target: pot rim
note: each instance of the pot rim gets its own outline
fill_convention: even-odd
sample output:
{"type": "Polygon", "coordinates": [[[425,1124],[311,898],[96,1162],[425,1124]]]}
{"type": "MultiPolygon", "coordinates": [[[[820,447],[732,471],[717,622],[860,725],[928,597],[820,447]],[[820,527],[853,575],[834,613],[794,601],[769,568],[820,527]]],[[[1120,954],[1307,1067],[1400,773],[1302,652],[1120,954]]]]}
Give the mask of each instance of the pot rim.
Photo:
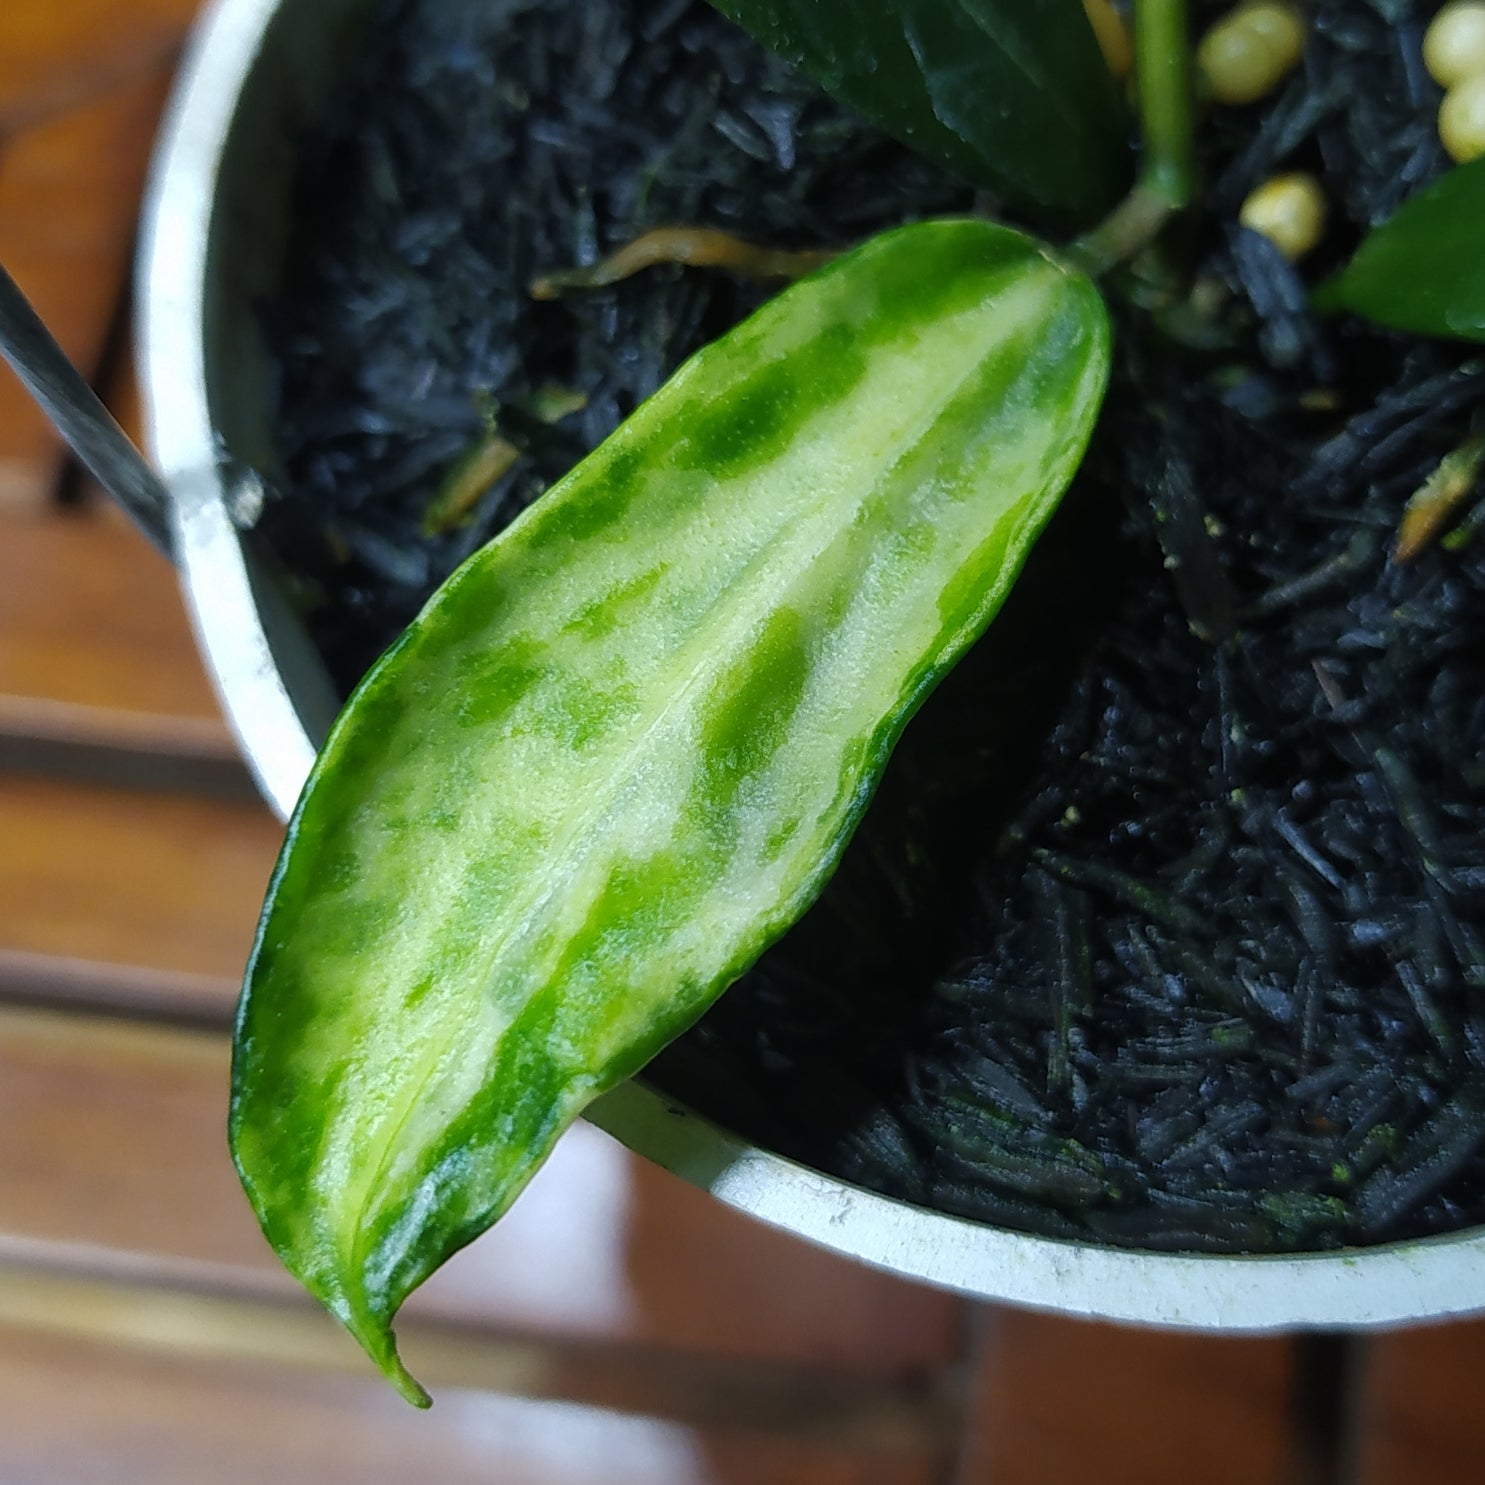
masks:
{"type": "MultiPolygon", "coordinates": [[[[1046,1238],[997,1228],[883,1197],[745,1142],[636,1080],[598,1099],[585,1116],[629,1147],[751,1217],[878,1268],[978,1298],[1140,1324],[1220,1331],[1378,1327],[1485,1310],[1485,1228],[1376,1247],[1290,1255],[1233,1256],[1162,1253],[1046,1238]]],[[[225,165],[244,89],[264,65],[269,27],[299,0],[210,0],[193,33],[159,137],[146,203],[138,265],[138,358],[152,452],[171,492],[182,587],[204,662],[247,762],[281,821],[289,817],[329,718],[322,679],[296,649],[292,627],[265,621],[273,583],[230,515],[254,504],[253,478],[227,460],[212,410],[214,378],[209,331],[225,165]]]]}

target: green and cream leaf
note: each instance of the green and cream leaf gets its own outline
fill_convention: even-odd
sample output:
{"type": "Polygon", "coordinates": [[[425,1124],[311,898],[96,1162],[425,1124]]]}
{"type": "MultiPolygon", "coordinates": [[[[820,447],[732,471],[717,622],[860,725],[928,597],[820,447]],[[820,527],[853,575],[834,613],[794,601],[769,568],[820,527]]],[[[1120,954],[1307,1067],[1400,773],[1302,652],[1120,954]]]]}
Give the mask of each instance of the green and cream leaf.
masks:
{"type": "Polygon", "coordinates": [[[230,1132],[242,1180],[271,1243],[412,1399],[423,1395],[399,1364],[390,1325],[405,1296],[506,1209],[580,1110],[686,1028],[810,903],[834,868],[902,728],[930,689],[991,620],[1079,462],[1101,403],[1109,365],[1108,317],[1093,285],[1024,236],[982,221],[941,221],[880,236],[786,292],[687,365],[586,461],[455,574],[359,687],[334,728],[300,802],[270,889],[240,1008],[230,1132]]]}

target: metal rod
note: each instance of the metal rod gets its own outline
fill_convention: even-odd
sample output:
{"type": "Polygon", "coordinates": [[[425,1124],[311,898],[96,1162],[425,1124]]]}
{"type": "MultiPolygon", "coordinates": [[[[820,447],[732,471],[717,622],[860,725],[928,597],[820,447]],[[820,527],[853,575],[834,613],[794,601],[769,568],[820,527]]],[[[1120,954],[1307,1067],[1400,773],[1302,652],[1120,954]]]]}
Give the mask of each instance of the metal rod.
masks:
{"type": "Polygon", "coordinates": [[[1353,1485],[1357,1478],[1356,1450],[1368,1340],[1363,1336],[1333,1332],[1302,1332],[1293,1339],[1295,1378],[1291,1393],[1292,1480],[1298,1485],[1353,1485]]]}
{"type": "Polygon", "coordinates": [[[174,543],[168,515],[169,497],[166,488],[47,329],[8,272],[0,264],[0,352],[73,452],[167,558],[174,561],[174,543]]]}

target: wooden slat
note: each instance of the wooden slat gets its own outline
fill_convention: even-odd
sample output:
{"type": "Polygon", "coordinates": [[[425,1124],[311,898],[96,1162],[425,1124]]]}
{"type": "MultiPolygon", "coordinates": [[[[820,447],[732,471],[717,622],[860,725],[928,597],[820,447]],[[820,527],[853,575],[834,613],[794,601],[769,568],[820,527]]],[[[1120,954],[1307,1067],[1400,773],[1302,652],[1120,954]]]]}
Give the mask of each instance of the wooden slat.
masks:
{"type": "MultiPolygon", "coordinates": [[[[456,1388],[565,1400],[710,1428],[749,1429],[855,1453],[945,1458],[957,1419],[948,1395],[929,1386],[885,1383],[808,1368],[701,1357],[601,1341],[536,1337],[462,1324],[413,1319],[401,1326],[401,1352],[427,1387],[442,1394],[456,1388]]],[[[199,1284],[183,1284],[171,1274],[90,1273],[31,1258],[18,1263],[0,1247],[0,1326],[212,1362],[261,1362],[308,1373],[342,1372],[374,1379],[374,1367],[327,1314],[300,1295],[275,1298],[199,1284]]]]}
{"type": "Polygon", "coordinates": [[[229,984],[239,980],[282,831],[264,805],[96,787],[11,773],[0,777],[0,949],[220,978],[229,984]]]}
{"type": "MultiPolygon", "coordinates": [[[[409,1304],[409,1315],[702,1356],[826,1369],[832,1373],[897,1381],[938,1371],[958,1353],[961,1306],[952,1298],[874,1273],[750,1222],[628,1153],[588,1125],[576,1127],[506,1218],[448,1265],[409,1304]]],[[[224,1148],[228,1051],[225,1037],[12,1010],[0,1012],[0,1229],[12,1242],[128,1255],[224,1283],[229,1276],[256,1292],[291,1293],[293,1287],[261,1240],[224,1148]]]]}
{"type": "MultiPolygon", "coordinates": [[[[624,1219],[626,1281],[648,1332],[680,1346],[703,1351],[722,1345],[741,1354],[768,1356],[786,1344],[791,1357],[837,1368],[884,1374],[939,1366],[963,1353],[966,1304],[956,1296],[869,1270],[739,1215],[649,1162],[625,1155],[632,1167],[631,1192],[624,1219]]],[[[583,1125],[584,1140],[595,1133],[583,1125]]]]}
{"type": "Polygon", "coordinates": [[[91,745],[101,750],[107,749],[156,757],[166,766],[175,760],[208,759],[219,763],[240,762],[231,738],[216,718],[171,715],[0,693],[0,739],[15,739],[37,748],[91,745]]]}
{"type": "Polygon", "coordinates": [[[263,1481],[294,1485],[488,1485],[745,1485],[934,1485],[932,1464],[912,1457],[884,1457],[755,1432],[685,1426],[562,1402],[466,1391],[442,1394],[430,1413],[417,1413],[375,1380],[306,1373],[247,1362],[207,1364],[17,1331],[0,1331],[0,1478],[32,1485],[263,1485],[263,1481]]]}
{"type": "Polygon", "coordinates": [[[1292,1348],[1283,1338],[1233,1338],[1157,1332],[1034,1314],[987,1310],[971,1395],[972,1421],[957,1485],[1025,1485],[1086,1480],[1101,1485],[1187,1485],[1257,1485],[1290,1481],[1292,1348]]]}
{"type": "Polygon", "coordinates": [[[228,736],[197,655],[172,568],[135,531],[102,509],[0,512],[0,694],[163,717],[185,717],[210,722],[220,740],[228,736]]]}
{"type": "Polygon", "coordinates": [[[40,774],[110,786],[206,795],[246,801],[258,798],[255,785],[234,744],[215,719],[166,716],[0,694],[0,772],[40,774]]]}
{"type": "Polygon", "coordinates": [[[0,1004],[45,1009],[73,1009],[195,1029],[224,1030],[230,1023],[240,978],[235,975],[193,974],[0,948],[0,1004]]]}
{"type": "Polygon", "coordinates": [[[161,71],[176,52],[197,8],[198,0],[51,0],[9,0],[0,10],[0,140],[35,126],[38,121],[75,108],[140,76],[161,71]]]}
{"type": "Polygon", "coordinates": [[[1376,1335],[1367,1344],[1356,1416],[1351,1480],[1357,1485],[1460,1485],[1480,1479],[1485,1451],[1485,1414],[1481,1408],[1482,1379],[1485,1375],[1485,1320],[1465,1320],[1376,1335]]]}
{"type": "MultiPolygon", "coordinates": [[[[0,257],[68,354],[87,375],[94,374],[113,329],[126,288],[140,191],[169,80],[168,67],[163,65],[77,108],[12,136],[0,144],[0,257]]],[[[0,505],[36,506],[53,491],[62,462],[60,443],[7,368],[0,375],[0,505]]],[[[0,67],[0,98],[5,96],[4,67],[0,67]]]]}

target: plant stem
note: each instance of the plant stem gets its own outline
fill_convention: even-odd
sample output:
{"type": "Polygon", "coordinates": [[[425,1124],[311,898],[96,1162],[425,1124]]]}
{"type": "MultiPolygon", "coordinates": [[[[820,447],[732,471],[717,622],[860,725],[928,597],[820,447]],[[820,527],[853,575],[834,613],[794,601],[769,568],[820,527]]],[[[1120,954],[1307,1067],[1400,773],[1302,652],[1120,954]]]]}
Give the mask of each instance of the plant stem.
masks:
{"type": "Polygon", "coordinates": [[[1187,207],[1195,191],[1194,110],[1186,0],[1134,0],[1136,70],[1144,152],[1140,182],[1136,190],[1145,190],[1162,200],[1172,211],[1187,207]]]}
{"type": "Polygon", "coordinates": [[[1164,196],[1151,189],[1142,178],[1131,191],[1103,221],[1068,246],[1067,255],[1092,277],[1097,278],[1134,256],[1153,240],[1172,213],[1172,207],[1164,196]]]}
{"type": "Polygon", "coordinates": [[[1095,278],[1134,255],[1155,239],[1170,215],[1187,207],[1195,191],[1194,110],[1186,0],[1134,0],[1135,57],[1143,147],[1141,173],[1131,193],[1098,225],[1069,246],[1069,255],[1095,278]]]}

